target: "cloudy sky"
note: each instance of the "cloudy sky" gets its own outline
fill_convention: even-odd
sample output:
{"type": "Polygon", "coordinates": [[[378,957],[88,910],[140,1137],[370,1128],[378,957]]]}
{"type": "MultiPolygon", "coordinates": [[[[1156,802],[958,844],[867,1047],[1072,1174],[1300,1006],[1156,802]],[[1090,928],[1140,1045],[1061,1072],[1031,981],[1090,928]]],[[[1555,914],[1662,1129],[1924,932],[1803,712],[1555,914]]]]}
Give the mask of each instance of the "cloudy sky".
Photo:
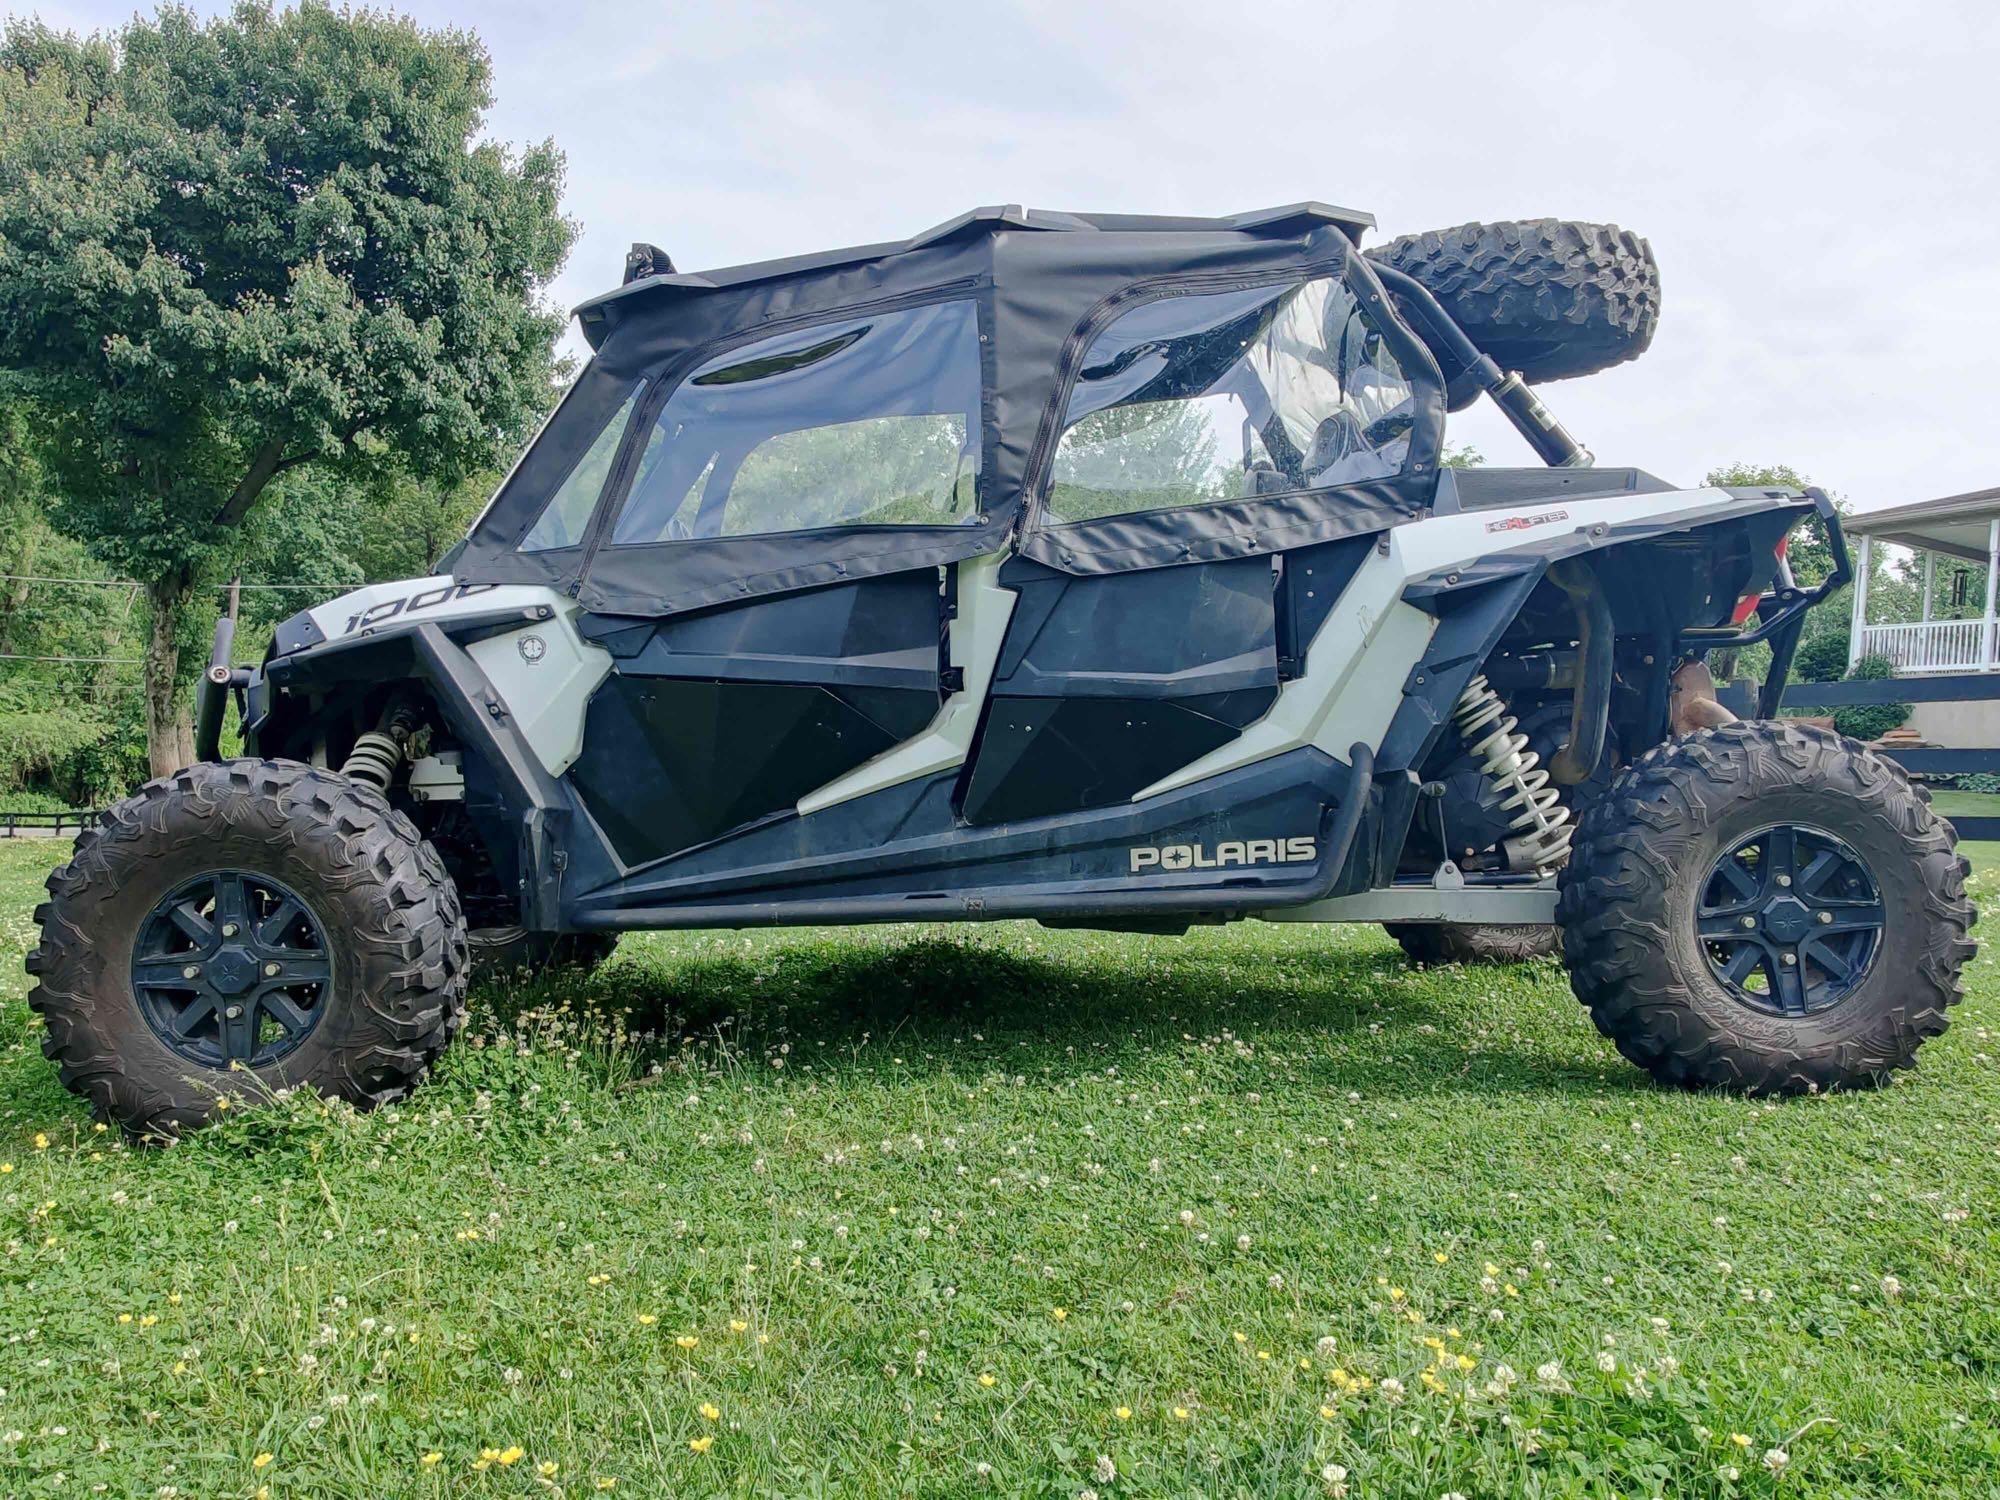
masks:
{"type": "MultiPolygon", "coordinates": [[[[1314,198],[1374,212],[1386,235],[1480,219],[1550,215],[1615,221],[1649,236],[1664,270],[1664,319],[1652,350],[1638,362],[1543,394],[1603,462],[1636,463],[1685,483],[1725,461],[1787,462],[1867,508],[2000,484],[2000,125],[2000,7],[1985,3],[1469,3],[1017,0],[1011,4],[759,3],[639,6],[602,0],[408,0],[419,21],[475,27],[493,52],[498,82],[492,133],[516,142],[553,136],[569,154],[568,208],[584,232],[556,293],[567,305],[616,284],[629,241],[659,242],[684,270],[907,235],[976,204],[1217,214],[1314,198]]],[[[0,3],[79,30],[114,25],[133,8],[119,0],[0,3]]],[[[1499,462],[1530,461],[1503,421],[1478,410],[1454,419],[1454,434],[1499,462]]]]}

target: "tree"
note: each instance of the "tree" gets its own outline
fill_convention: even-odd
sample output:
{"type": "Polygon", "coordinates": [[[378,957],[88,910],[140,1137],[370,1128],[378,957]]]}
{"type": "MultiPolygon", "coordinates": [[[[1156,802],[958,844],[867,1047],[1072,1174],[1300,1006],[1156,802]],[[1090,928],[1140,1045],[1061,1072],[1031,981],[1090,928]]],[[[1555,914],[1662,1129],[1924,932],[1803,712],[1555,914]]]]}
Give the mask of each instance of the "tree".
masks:
{"type": "Polygon", "coordinates": [[[560,319],[542,300],[575,235],[559,209],[563,159],[549,143],[517,153],[478,138],[491,97],[488,59],[476,38],[369,11],[337,11],[311,1],[284,12],[253,2],[214,22],[177,7],[83,40],[31,20],[9,23],[0,42],[0,369],[47,420],[41,454],[53,482],[52,518],[110,567],[144,583],[150,616],[144,671],[149,760],[159,775],[188,759],[187,722],[177,697],[183,656],[200,636],[192,600],[227,572],[244,547],[244,524],[279,477],[305,467],[362,481],[395,471],[449,487],[517,443],[552,398],[560,319]]]}

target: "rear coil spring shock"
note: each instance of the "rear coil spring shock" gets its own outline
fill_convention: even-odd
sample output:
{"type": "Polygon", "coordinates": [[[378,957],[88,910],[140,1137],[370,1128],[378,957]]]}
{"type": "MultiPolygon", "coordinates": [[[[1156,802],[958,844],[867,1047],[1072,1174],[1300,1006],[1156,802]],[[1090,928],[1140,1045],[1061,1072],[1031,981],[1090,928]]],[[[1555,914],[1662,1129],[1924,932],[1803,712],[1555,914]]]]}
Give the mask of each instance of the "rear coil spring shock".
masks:
{"type": "Polygon", "coordinates": [[[394,779],[403,757],[403,748],[393,736],[380,731],[367,731],[358,736],[349,755],[339,770],[344,777],[366,783],[386,792],[394,779]]]}
{"type": "Polygon", "coordinates": [[[1528,736],[1517,732],[1517,721],[1482,674],[1470,680],[1454,711],[1455,724],[1471,755],[1501,795],[1501,810],[1512,814],[1505,846],[1510,862],[1530,863],[1539,873],[1555,869],[1567,859],[1572,834],[1570,809],[1561,804],[1559,790],[1549,785],[1549,772],[1539,766],[1539,756],[1527,750],[1528,736]]]}

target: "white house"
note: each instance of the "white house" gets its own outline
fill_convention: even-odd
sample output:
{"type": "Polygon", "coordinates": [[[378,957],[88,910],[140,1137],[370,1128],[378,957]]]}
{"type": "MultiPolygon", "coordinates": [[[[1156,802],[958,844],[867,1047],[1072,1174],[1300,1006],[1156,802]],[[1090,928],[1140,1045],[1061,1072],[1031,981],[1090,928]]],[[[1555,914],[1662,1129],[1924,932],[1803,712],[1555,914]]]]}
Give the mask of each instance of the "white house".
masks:
{"type": "Polygon", "coordinates": [[[1880,655],[1894,662],[1899,676],[2000,671],[2000,629],[1996,629],[1996,584],[2000,573],[2000,487],[1865,513],[1843,521],[1844,531],[1855,546],[1856,584],[1853,590],[1850,666],[1863,655],[1880,655]],[[1921,620],[1870,624],[1869,574],[1872,549],[1885,543],[1911,548],[1921,560],[1924,583],[1921,620]],[[1933,583],[1942,558],[1944,567],[1962,561],[1986,566],[1982,600],[1968,597],[1962,611],[1967,618],[1933,619],[1933,583]]]}

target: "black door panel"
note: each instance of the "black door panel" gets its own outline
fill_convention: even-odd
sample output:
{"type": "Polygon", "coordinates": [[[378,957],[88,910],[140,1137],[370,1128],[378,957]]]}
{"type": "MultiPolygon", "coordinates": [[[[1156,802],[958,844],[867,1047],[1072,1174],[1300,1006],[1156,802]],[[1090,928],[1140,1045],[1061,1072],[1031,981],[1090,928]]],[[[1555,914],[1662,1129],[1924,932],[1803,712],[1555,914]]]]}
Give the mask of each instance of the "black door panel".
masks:
{"type": "Polygon", "coordinates": [[[612,653],[615,667],[589,703],[582,755],[569,773],[625,863],[646,863],[712,839],[732,828],[790,810],[800,797],[927,727],[939,708],[940,598],[935,570],[926,569],[661,620],[585,616],[582,632],[612,653]]]}
{"type": "Polygon", "coordinates": [[[1064,813],[1117,802],[1226,742],[1269,709],[1278,688],[1272,561],[1260,557],[1079,578],[1018,558],[1002,568],[1001,581],[1020,595],[998,665],[993,692],[963,791],[962,810],[968,822],[983,824],[1064,813]]]}

